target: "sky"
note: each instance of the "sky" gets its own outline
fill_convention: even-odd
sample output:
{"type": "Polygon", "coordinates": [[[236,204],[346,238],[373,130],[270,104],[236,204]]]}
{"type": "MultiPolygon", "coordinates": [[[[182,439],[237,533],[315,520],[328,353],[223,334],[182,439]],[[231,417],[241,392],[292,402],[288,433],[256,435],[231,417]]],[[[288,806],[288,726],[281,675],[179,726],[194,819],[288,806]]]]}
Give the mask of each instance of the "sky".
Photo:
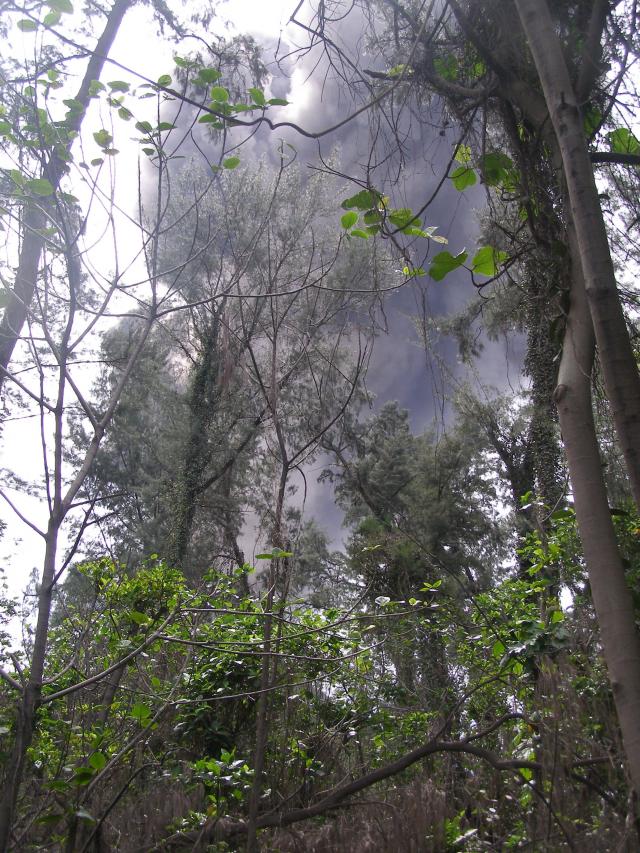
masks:
{"type": "MultiPolygon", "coordinates": [[[[317,50],[304,54],[291,53],[306,42],[306,35],[287,22],[295,4],[288,0],[227,0],[213,26],[219,33],[248,32],[265,45],[265,58],[272,75],[271,94],[289,99],[290,105],[278,110],[278,118],[294,122],[314,132],[338,123],[354,110],[354,101],[345,93],[342,81],[336,81],[317,50]],[[281,62],[277,64],[270,59],[277,45],[281,62]],[[231,30],[224,26],[223,20],[233,21],[231,30]]],[[[435,390],[439,385],[437,366],[427,357],[416,336],[412,318],[423,301],[435,316],[461,307],[473,292],[467,275],[463,271],[438,284],[422,278],[388,298],[385,308],[390,334],[378,337],[366,383],[377,399],[374,408],[394,399],[409,410],[414,431],[424,430],[441,409],[435,390]]],[[[455,144],[452,136],[439,130],[437,102],[433,125],[406,122],[399,130],[406,134],[404,162],[393,190],[392,206],[418,209],[434,188],[455,144]]],[[[273,156],[281,137],[296,148],[298,161],[310,169],[338,150],[344,174],[362,177],[368,154],[369,117],[364,114],[319,142],[304,138],[294,130],[282,130],[275,135],[263,128],[242,151],[242,158],[273,156]]],[[[128,12],[111,54],[113,59],[153,80],[172,71],[175,46],[156,35],[148,6],[138,5],[128,12]]],[[[436,225],[440,234],[447,236],[452,253],[475,248],[479,211],[483,205],[483,191],[477,188],[462,195],[448,181],[425,215],[425,225],[436,225]]],[[[18,591],[41,559],[42,542],[5,511],[2,516],[11,524],[3,544],[12,593],[18,591]]],[[[39,442],[37,424],[24,421],[5,425],[3,465],[20,458],[24,477],[38,476],[38,460],[33,451],[39,442]]],[[[482,380],[503,390],[517,380],[521,353],[505,351],[504,344],[487,343],[481,370],[482,380]]],[[[117,140],[122,156],[118,156],[117,202],[125,213],[135,214],[138,174],[137,146],[128,146],[121,131],[117,140]]],[[[311,476],[307,510],[329,531],[336,545],[342,540],[341,516],[327,485],[318,485],[311,476]]],[[[355,14],[340,26],[339,36],[346,50],[357,51],[362,61],[375,68],[376,57],[366,57],[366,49],[358,41],[362,22],[355,14]]],[[[131,231],[124,214],[120,223],[118,244],[123,253],[122,264],[131,264],[132,276],[139,265],[137,235],[131,231]]],[[[452,341],[443,343],[439,354],[453,375],[463,375],[452,341]]],[[[123,79],[136,86],[140,81],[113,65],[104,71],[103,80],[123,79]]],[[[112,261],[108,243],[93,256],[96,269],[108,269],[112,261]]],[[[24,511],[42,516],[37,503],[22,493],[17,500],[24,511]]],[[[95,155],[95,145],[90,135],[84,137],[86,160],[95,155]]],[[[104,121],[95,106],[89,124],[104,121]]],[[[30,50],[29,34],[16,49],[30,50]]],[[[89,388],[92,377],[89,371],[84,379],[89,388]]],[[[337,199],[336,222],[341,213],[337,199]]],[[[423,258],[415,256],[417,266],[423,258]]]]}

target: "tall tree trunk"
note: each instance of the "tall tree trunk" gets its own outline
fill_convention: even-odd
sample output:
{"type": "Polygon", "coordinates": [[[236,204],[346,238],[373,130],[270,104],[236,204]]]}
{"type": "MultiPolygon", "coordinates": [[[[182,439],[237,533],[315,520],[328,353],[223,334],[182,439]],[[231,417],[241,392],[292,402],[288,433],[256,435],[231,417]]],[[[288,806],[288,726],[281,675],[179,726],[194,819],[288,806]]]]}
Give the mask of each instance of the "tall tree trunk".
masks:
{"type": "Polygon", "coordinates": [[[49,622],[51,607],[59,525],[58,519],[52,518],[48,528],[44,566],[38,598],[38,619],[36,627],[34,645],[28,681],[25,686],[16,724],[16,733],[5,779],[5,787],[0,800],[0,852],[5,853],[9,848],[14,818],[27,752],[32,742],[36,723],[36,716],[40,701],[45,661],[49,622]]]}
{"type": "MultiPolygon", "coordinates": [[[[593,416],[591,390],[591,376],[594,359],[594,337],[592,321],[578,259],[574,258],[570,308],[555,397],[571,480],[576,514],[586,562],[591,592],[599,625],[602,646],[631,775],[636,790],[640,790],[640,638],[636,629],[632,594],[627,584],[610,512],[593,416]]],[[[576,246],[575,238],[570,235],[570,245],[576,246]]]]}
{"type": "Polygon", "coordinates": [[[533,57],[561,154],[562,163],[579,250],[587,295],[607,393],[619,442],[623,453],[636,505],[640,510],[640,379],[617,289],[607,236],[583,128],[580,108],[547,4],[545,0],[515,0],[529,46],[533,57]]]}
{"type": "Polygon", "coordinates": [[[220,369],[219,346],[220,319],[222,307],[214,313],[206,335],[201,359],[194,372],[189,401],[189,430],[182,469],[179,475],[174,513],[174,523],[169,535],[169,541],[166,548],[167,558],[172,565],[183,568],[187,557],[196,511],[197,500],[202,491],[202,478],[211,453],[208,448],[210,427],[216,412],[216,405],[218,401],[218,381],[220,369]]]}
{"type": "MultiPolygon", "coordinates": [[[[0,392],[6,379],[10,361],[28,314],[37,282],[37,277],[44,240],[42,234],[47,218],[42,207],[30,205],[25,210],[22,225],[22,242],[14,286],[0,324],[0,392]]],[[[92,81],[98,80],[125,14],[134,0],[117,0],[108,15],[105,27],[89,60],[85,74],[75,98],[83,107],[82,111],[75,112],[66,124],[67,130],[79,132],[90,100],[90,88],[92,81]]],[[[56,191],[67,168],[66,159],[54,151],[43,169],[43,175],[51,184],[56,191]]]]}

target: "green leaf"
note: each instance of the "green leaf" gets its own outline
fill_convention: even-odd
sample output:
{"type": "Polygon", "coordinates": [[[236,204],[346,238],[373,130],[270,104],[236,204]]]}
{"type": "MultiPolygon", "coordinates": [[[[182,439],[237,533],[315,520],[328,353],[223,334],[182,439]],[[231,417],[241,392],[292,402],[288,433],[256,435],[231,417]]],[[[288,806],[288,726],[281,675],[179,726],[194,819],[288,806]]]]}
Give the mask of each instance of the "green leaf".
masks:
{"type": "Polygon", "coordinates": [[[151,619],[145,614],[135,610],[131,610],[128,614],[129,618],[138,625],[142,625],[148,623],[151,619]]]}
{"type": "Polygon", "coordinates": [[[104,148],[110,144],[113,140],[113,138],[109,132],[105,129],[101,129],[93,134],[93,138],[99,146],[104,148]]]}
{"type": "Polygon", "coordinates": [[[85,109],[83,103],[76,99],[64,99],[63,103],[71,112],[79,114],[83,113],[85,109]]]}
{"type": "Polygon", "coordinates": [[[206,113],[198,119],[198,123],[209,123],[214,127],[218,129],[222,128],[224,126],[223,122],[219,118],[219,117],[210,113],[206,113]]]}
{"type": "Polygon", "coordinates": [[[118,109],[118,116],[125,121],[129,121],[133,117],[133,113],[126,107],[123,106],[118,109]]]}
{"type": "Polygon", "coordinates": [[[240,157],[236,156],[232,156],[223,160],[222,164],[224,168],[231,170],[235,169],[241,162],[240,157]]]}
{"type": "Polygon", "coordinates": [[[216,86],[211,89],[210,97],[212,101],[219,103],[226,103],[229,98],[229,93],[227,89],[220,86],[216,86]]]}
{"type": "Polygon", "coordinates": [[[37,28],[37,24],[33,21],[29,19],[22,19],[17,22],[17,28],[23,32],[34,32],[37,28]]]}
{"type": "Polygon", "coordinates": [[[480,168],[483,179],[488,186],[497,186],[503,184],[509,176],[513,168],[513,162],[507,155],[500,152],[489,152],[480,159],[480,168]]]}
{"type": "Polygon", "coordinates": [[[101,165],[104,161],[104,159],[102,158],[95,158],[90,161],[92,166],[97,166],[101,165]]]}
{"type": "Polygon", "coordinates": [[[102,752],[98,751],[92,754],[89,758],[89,765],[96,771],[100,771],[106,766],[107,762],[107,758],[102,752]]]}
{"type": "Polygon", "coordinates": [[[288,100],[280,98],[273,98],[268,100],[268,104],[271,106],[286,106],[290,103],[288,100]]]}
{"type": "Polygon", "coordinates": [[[492,647],[492,656],[496,659],[501,658],[504,654],[506,649],[504,644],[500,640],[496,640],[492,647]]]}
{"type": "Polygon", "coordinates": [[[72,14],[74,10],[73,5],[69,0],[47,0],[47,6],[53,10],[62,14],[72,14]]]}
{"type": "Polygon", "coordinates": [[[158,131],[167,131],[175,129],[175,125],[171,122],[160,122],[157,127],[158,131]]]}
{"type": "Polygon", "coordinates": [[[92,80],[89,85],[88,93],[90,98],[96,97],[100,92],[105,90],[106,86],[98,80],[92,80]]]}
{"type": "Polygon", "coordinates": [[[259,106],[266,106],[266,99],[264,93],[259,89],[254,87],[249,89],[249,93],[253,100],[253,102],[259,106]]]}
{"type": "Polygon", "coordinates": [[[56,823],[62,818],[64,817],[64,813],[51,813],[40,816],[35,822],[42,825],[48,825],[56,823]]]}
{"type": "Polygon", "coordinates": [[[216,69],[212,68],[204,68],[199,70],[197,76],[196,83],[210,84],[216,82],[222,75],[220,71],[216,69]]]}
{"type": "Polygon", "coordinates": [[[470,146],[460,144],[456,148],[454,156],[455,160],[463,165],[468,165],[471,161],[471,150],[470,146]]]}
{"type": "Polygon", "coordinates": [[[418,217],[414,217],[413,210],[406,208],[390,210],[388,216],[390,222],[398,229],[406,229],[409,225],[420,228],[422,222],[418,217]]]}
{"type": "Polygon", "coordinates": [[[440,281],[446,277],[446,275],[464,264],[469,254],[465,251],[461,251],[458,255],[454,256],[446,250],[435,255],[430,266],[429,271],[430,277],[436,281],[440,281]]]}
{"type": "Polygon", "coordinates": [[[124,81],[117,80],[108,82],[108,86],[110,87],[112,91],[128,92],[130,88],[130,84],[124,81]]]}
{"type": "Polygon", "coordinates": [[[168,74],[164,74],[159,77],[157,81],[157,85],[164,87],[169,87],[172,82],[172,76],[168,74]]]}
{"type": "Polygon", "coordinates": [[[562,610],[553,610],[550,615],[550,623],[555,624],[564,621],[564,614],[562,610]]]}
{"type": "Polygon", "coordinates": [[[378,206],[379,201],[379,197],[368,190],[363,190],[355,195],[345,200],[341,203],[341,207],[346,210],[353,209],[353,208],[364,211],[367,211],[378,206]]]}
{"type": "Polygon", "coordinates": [[[151,711],[149,707],[141,703],[136,703],[132,708],[130,714],[132,718],[137,720],[141,725],[145,725],[149,719],[151,715],[151,711]]]}
{"type": "Polygon", "coordinates": [[[640,154],[640,142],[634,134],[626,128],[619,128],[607,134],[611,149],[615,153],[623,153],[640,154]]]}
{"type": "Polygon", "coordinates": [[[344,214],[341,218],[341,224],[344,229],[350,229],[357,222],[358,218],[358,214],[354,210],[344,214]]]}
{"type": "Polygon", "coordinates": [[[278,548],[273,548],[271,553],[264,553],[256,555],[256,559],[267,560],[281,558],[287,558],[293,556],[293,552],[284,551],[278,548]]]}
{"type": "Polygon", "coordinates": [[[603,120],[602,112],[594,106],[590,105],[585,109],[583,120],[583,125],[585,133],[587,137],[593,137],[599,129],[603,120]]]}
{"type": "Polygon", "coordinates": [[[421,267],[413,267],[405,266],[402,271],[404,275],[410,278],[422,276],[426,274],[425,270],[421,267]]]}
{"type": "Polygon", "coordinates": [[[454,170],[449,177],[458,191],[463,191],[468,187],[475,185],[477,181],[477,176],[474,170],[466,166],[461,166],[454,170]]]}
{"type": "Polygon", "coordinates": [[[154,148],[146,147],[142,147],[142,152],[149,156],[155,155],[156,153],[156,149],[154,148]]]}
{"type": "Polygon", "coordinates": [[[77,785],[82,786],[87,785],[92,779],[94,775],[95,771],[90,767],[81,767],[76,770],[73,779],[77,785]]]}
{"type": "Polygon", "coordinates": [[[45,16],[43,20],[43,24],[48,27],[54,27],[60,22],[61,18],[61,13],[57,11],[49,11],[45,16]]]}
{"type": "Polygon", "coordinates": [[[477,251],[472,260],[472,270],[474,274],[479,274],[492,277],[497,274],[499,265],[503,263],[508,258],[508,254],[503,251],[497,250],[490,246],[486,246],[477,251]]]}
{"type": "Polygon", "coordinates": [[[354,229],[350,232],[351,236],[358,237],[364,239],[369,239],[369,234],[368,232],[361,229],[354,229]]]}
{"type": "Polygon", "coordinates": [[[26,185],[26,189],[35,194],[44,197],[52,195],[54,192],[54,188],[50,181],[44,178],[38,178],[40,179],[27,180],[26,185]]]}
{"type": "Polygon", "coordinates": [[[149,134],[153,131],[153,127],[150,122],[146,121],[140,121],[135,123],[135,128],[142,133],[149,134]]]}

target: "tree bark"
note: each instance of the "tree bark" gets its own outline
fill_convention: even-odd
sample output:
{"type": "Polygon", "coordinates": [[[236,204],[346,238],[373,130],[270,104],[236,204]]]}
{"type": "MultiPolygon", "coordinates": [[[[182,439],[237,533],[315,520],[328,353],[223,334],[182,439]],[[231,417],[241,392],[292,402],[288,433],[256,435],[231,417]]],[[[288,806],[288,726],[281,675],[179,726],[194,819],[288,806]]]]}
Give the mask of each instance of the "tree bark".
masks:
{"type": "Polygon", "coordinates": [[[584,134],[580,108],[547,4],[544,0],[515,0],[527,41],[533,57],[561,154],[563,171],[569,197],[572,218],[574,223],[587,295],[607,393],[619,442],[625,459],[626,467],[636,505],[640,510],[640,379],[617,289],[614,271],[592,166],[584,134]]]}
{"type": "MultiPolygon", "coordinates": [[[[592,410],[591,379],[595,348],[592,320],[580,270],[574,259],[570,310],[565,336],[555,397],[571,480],[577,521],[582,542],[592,596],[600,629],[601,640],[626,754],[634,786],[640,791],[640,639],[636,629],[632,594],[627,584],[609,507],[592,410]]],[[[570,232],[569,241],[577,250],[575,239],[570,232]]]]}
{"type": "MultiPolygon", "coordinates": [[[[9,366],[16,344],[20,337],[33,298],[44,241],[42,230],[46,225],[47,217],[42,206],[28,205],[25,211],[22,226],[22,241],[14,287],[9,296],[9,300],[0,323],[0,393],[7,376],[9,366]]],[[[74,113],[67,123],[67,129],[77,133],[80,129],[90,98],[89,92],[92,81],[99,79],[105,62],[126,12],[134,0],[116,0],[107,18],[106,24],[88,63],[85,74],[75,99],[83,105],[85,111],[74,113]]],[[[48,179],[55,192],[67,168],[67,162],[54,151],[43,168],[42,176],[48,179]]]]}

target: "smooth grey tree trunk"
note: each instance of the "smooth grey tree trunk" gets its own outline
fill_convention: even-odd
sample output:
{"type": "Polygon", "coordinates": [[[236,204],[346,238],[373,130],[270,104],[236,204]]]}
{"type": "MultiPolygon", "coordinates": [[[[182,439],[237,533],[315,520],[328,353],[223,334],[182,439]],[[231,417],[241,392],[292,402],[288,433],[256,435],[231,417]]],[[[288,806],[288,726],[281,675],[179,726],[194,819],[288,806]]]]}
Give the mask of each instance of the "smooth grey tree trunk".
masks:
{"type": "MultiPolygon", "coordinates": [[[[555,397],[571,480],[576,514],[586,562],[591,592],[600,630],[601,641],[623,739],[624,747],[635,789],[640,790],[640,638],[636,629],[632,594],[627,584],[609,507],[592,410],[591,378],[595,348],[592,320],[579,266],[574,261],[570,307],[555,397]]],[[[570,236],[570,245],[577,252],[576,240],[570,236]]]]}

